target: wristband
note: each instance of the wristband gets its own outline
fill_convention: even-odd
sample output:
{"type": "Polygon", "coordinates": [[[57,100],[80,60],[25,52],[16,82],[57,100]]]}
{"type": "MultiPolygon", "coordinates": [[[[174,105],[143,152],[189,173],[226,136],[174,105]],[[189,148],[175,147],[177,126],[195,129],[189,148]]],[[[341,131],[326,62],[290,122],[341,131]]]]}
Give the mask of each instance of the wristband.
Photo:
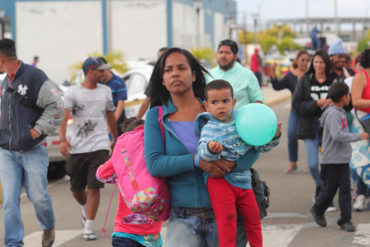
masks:
{"type": "Polygon", "coordinates": [[[194,159],[194,166],[198,168],[199,168],[199,166],[200,158],[198,154],[197,153],[194,159]]]}

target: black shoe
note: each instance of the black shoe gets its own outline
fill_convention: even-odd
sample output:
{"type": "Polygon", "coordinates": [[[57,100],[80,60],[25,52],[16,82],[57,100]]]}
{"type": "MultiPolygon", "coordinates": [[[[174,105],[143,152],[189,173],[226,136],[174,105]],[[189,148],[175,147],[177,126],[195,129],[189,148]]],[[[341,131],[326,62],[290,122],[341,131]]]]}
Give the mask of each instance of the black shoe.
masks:
{"type": "Polygon", "coordinates": [[[313,208],[310,209],[312,210],[310,210],[313,217],[315,221],[318,225],[322,227],[326,227],[327,225],[326,219],[325,219],[324,215],[319,215],[315,212],[313,208]]]}
{"type": "Polygon", "coordinates": [[[356,229],[352,222],[350,221],[347,222],[340,225],[341,229],[347,232],[354,232],[356,229]]]}

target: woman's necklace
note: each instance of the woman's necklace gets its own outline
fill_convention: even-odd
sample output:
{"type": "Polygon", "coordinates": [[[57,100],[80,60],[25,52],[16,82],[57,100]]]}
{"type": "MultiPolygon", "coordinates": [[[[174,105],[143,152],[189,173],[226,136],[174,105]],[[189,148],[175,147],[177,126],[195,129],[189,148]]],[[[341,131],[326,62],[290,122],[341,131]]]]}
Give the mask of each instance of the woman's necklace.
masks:
{"type": "Polygon", "coordinates": [[[318,82],[321,83],[325,82],[327,78],[326,79],[326,75],[321,75],[315,74],[315,77],[318,82]]]}

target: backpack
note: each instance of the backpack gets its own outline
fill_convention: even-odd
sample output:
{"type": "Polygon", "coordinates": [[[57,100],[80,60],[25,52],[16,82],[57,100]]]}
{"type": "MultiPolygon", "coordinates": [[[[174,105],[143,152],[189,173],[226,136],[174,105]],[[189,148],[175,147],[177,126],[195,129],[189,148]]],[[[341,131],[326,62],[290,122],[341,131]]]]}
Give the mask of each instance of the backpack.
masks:
{"type": "Polygon", "coordinates": [[[252,174],[252,187],[260,213],[260,218],[262,219],[267,216],[267,208],[269,207],[270,201],[269,199],[270,195],[270,190],[265,181],[262,181],[258,173],[255,169],[251,168],[250,167],[250,171],[252,174]]]}
{"type": "MultiPolygon", "coordinates": [[[[134,130],[125,133],[118,138],[111,159],[107,162],[112,162],[116,174],[118,187],[125,202],[129,209],[134,213],[146,216],[155,220],[166,220],[169,218],[170,210],[170,195],[167,183],[165,178],[152,177],[149,173],[146,166],[144,154],[144,127],[141,126],[134,130]]],[[[161,122],[162,108],[158,107],[159,111],[159,119],[163,139],[164,137],[163,127],[161,122]]]]}

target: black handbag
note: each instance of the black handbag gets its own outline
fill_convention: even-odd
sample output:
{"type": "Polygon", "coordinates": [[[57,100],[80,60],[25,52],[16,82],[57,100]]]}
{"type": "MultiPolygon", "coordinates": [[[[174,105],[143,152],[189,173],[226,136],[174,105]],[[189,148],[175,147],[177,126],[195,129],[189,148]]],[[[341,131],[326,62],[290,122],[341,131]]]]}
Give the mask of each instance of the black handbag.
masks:
{"type": "Polygon", "coordinates": [[[361,119],[358,117],[357,113],[357,109],[355,109],[355,115],[362,127],[363,127],[364,131],[368,133],[369,135],[370,133],[370,116],[369,114],[361,119]]]}

